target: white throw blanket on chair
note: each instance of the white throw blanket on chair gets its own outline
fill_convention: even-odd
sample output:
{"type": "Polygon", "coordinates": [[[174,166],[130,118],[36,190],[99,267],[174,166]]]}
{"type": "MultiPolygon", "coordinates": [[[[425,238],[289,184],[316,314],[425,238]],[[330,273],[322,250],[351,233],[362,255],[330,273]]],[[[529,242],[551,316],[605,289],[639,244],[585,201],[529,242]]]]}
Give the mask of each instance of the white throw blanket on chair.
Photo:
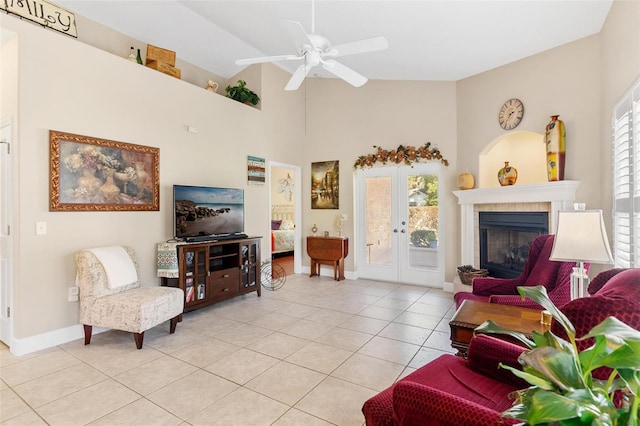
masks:
{"type": "Polygon", "coordinates": [[[138,278],[135,266],[129,255],[123,247],[119,246],[108,246],[89,249],[87,250],[91,252],[98,258],[105,270],[108,280],[108,288],[115,289],[136,282],[138,278]]]}

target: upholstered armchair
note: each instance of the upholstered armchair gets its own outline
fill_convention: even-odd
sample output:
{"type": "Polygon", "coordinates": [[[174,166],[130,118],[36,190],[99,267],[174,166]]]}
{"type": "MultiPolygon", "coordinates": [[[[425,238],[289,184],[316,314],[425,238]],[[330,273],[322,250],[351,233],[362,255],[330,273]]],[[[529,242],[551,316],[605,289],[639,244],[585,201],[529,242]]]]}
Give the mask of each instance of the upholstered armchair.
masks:
{"type": "Polygon", "coordinates": [[[184,292],[177,288],[153,286],[141,286],[138,277],[138,263],[133,249],[129,247],[111,246],[84,250],[75,254],[77,270],[77,284],[79,288],[80,322],[84,325],[85,345],[90,344],[93,326],[133,332],[137,349],[142,348],[145,331],[165,321],[170,320],[170,333],[174,333],[179,317],[183,313],[184,301],[184,292]]]}
{"type": "MultiPolygon", "coordinates": [[[[508,395],[514,390],[530,386],[508,371],[498,367],[498,362],[519,368],[518,357],[525,348],[489,335],[479,334],[471,339],[467,360],[451,355],[443,355],[405,377],[365,402],[362,409],[368,426],[383,426],[402,425],[406,426],[451,425],[473,424],[490,426],[504,424],[515,424],[514,420],[501,418],[500,413],[513,405],[508,395]]],[[[605,271],[592,280],[593,296],[572,300],[560,309],[574,325],[577,337],[581,337],[609,316],[614,316],[634,328],[640,330],[640,268],[605,271]]],[[[554,334],[565,337],[562,327],[554,321],[551,329],[554,334]]],[[[594,371],[594,377],[605,380],[610,373],[604,369],[594,371]]],[[[593,343],[588,340],[578,341],[578,350],[583,350],[593,343]]]]}
{"type": "Polygon", "coordinates": [[[367,426],[418,425],[422,426],[461,425],[493,426],[503,424],[514,424],[515,421],[500,418],[500,413],[513,405],[508,396],[511,392],[526,387],[526,382],[522,381],[510,372],[498,367],[499,362],[518,367],[517,358],[524,348],[489,335],[478,335],[471,340],[467,359],[447,354],[440,357],[410,374],[365,402],[362,409],[367,426]]]}
{"type": "MultiPolygon", "coordinates": [[[[529,299],[522,300],[517,291],[517,286],[532,286],[541,285],[546,288],[549,296],[556,306],[561,306],[570,301],[570,278],[575,262],[561,262],[549,260],[555,235],[544,235],[537,236],[532,243],[527,261],[521,275],[514,279],[493,278],[474,278],[472,282],[472,292],[457,292],[453,297],[458,308],[464,300],[473,300],[532,308],[537,309],[543,309],[540,305],[529,299]]],[[[585,270],[589,268],[589,264],[585,264],[585,270]]]]}

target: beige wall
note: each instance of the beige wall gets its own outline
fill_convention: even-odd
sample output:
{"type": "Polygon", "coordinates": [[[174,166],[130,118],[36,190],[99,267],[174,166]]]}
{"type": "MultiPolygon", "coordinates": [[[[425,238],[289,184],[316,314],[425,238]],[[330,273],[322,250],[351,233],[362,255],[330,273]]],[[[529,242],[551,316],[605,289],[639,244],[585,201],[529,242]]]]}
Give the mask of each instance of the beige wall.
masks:
{"type": "MultiPolygon", "coordinates": [[[[333,235],[337,235],[336,219],[339,213],[347,213],[349,220],[343,225],[343,235],[350,238],[350,254],[345,261],[345,270],[350,271],[355,269],[355,250],[364,250],[364,243],[355,242],[354,219],[354,176],[353,165],[357,157],[375,152],[374,145],[393,150],[400,144],[418,146],[430,141],[451,164],[445,171],[445,193],[440,202],[448,215],[454,215],[457,207],[451,193],[457,180],[457,167],[456,90],[454,82],[396,81],[371,81],[357,89],[337,79],[309,79],[301,90],[307,90],[306,121],[306,142],[303,149],[306,160],[302,170],[302,183],[303,235],[311,234],[310,228],[315,223],[320,231],[328,230],[333,235]],[[310,162],[340,160],[340,210],[312,210],[310,199],[310,162]]],[[[445,220],[447,240],[442,244],[446,249],[446,270],[454,271],[457,257],[457,242],[448,236],[456,234],[457,221],[445,220]]],[[[446,277],[452,279],[453,272],[446,277]]],[[[308,257],[303,260],[308,264],[308,257]]]]}
{"type": "MultiPolygon", "coordinates": [[[[499,127],[497,117],[499,108],[507,99],[515,97],[524,102],[525,110],[523,119],[518,127],[510,132],[523,131],[543,133],[551,115],[558,114],[565,123],[567,138],[567,154],[565,179],[582,181],[576,197],[592,208],[599,208],[602,202],[600,192],[592,190],[600,183],[600,157],[593,152],[599,152],[601,119],[600,89],[601,85],[600,39],[597,35],[582,39],[475,76],[458,81],[458,157],[460,170],[467,170],[478,177],[478,156],[492,141],[508,132],[499,127]]],[[[519,164],[512,161],[511,165],[518,168],[519,164]]]]}

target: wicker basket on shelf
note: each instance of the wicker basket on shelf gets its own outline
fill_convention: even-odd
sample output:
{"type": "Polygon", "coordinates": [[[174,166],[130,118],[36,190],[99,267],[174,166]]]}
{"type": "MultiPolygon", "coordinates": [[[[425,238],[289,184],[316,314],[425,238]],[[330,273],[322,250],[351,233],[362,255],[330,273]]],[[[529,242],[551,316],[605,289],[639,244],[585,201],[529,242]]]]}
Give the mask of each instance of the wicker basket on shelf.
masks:
{"type": "Polygon", "coordinates": [[[467,285],[471,285],[473,278],[480,277],[486,277],[489,273],[487,269],[476,269],[469,265],[464,265],[466,266],[461,266],[457,268],[458,273],[462,283],[467,285]]]}

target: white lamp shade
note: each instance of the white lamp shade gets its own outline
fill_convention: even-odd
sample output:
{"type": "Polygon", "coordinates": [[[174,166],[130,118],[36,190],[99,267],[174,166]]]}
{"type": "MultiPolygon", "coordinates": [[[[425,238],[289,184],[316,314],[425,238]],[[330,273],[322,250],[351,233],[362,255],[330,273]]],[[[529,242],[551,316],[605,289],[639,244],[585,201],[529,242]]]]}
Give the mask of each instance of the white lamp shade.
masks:
{"type": "Polygon", "coordinates": [[[601,210],[584,210],[580,211],[558,211],[557,229],[550,260],[561,261],[577,261],[604,264],[613,264],[613,259],[608,240],[601,210]]]}

